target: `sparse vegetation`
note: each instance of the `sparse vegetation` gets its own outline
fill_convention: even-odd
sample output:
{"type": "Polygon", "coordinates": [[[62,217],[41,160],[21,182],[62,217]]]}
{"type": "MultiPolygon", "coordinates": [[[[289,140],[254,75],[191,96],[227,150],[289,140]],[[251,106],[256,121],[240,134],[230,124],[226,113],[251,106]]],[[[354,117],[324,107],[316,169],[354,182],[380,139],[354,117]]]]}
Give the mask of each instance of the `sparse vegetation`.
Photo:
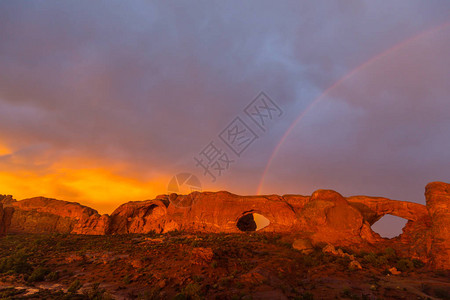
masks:
{"type": "Polygon", "coordinates": [[[414,270],[415,267],[413,262],[409,259],[403,258],[397,262],[396,266],[398,270],[404,272],[408,272],[414,270]]]}
{"type": "MultiPolygon", "coordinates": [[[[13,282],[19,286],[29,286],[39,290],[32,297],[50,299],[109,299],[116,293],[139,299],[199,299],[219,297],[225,298],[250,299],[260,285],[284,294],[293,299],[307,299],[337,297],[350,299],[388,298],[404,295],[414,298],[414,290],[425,290],[430,297],[440,297],[445,300],[448,294],[446,287],[433,285],[413,288],[403,286],[399,289],[384,287],[382,278],[391,274],[387,269],[394,267],[411,277],[419,268],[423,277],[427,270],[421,261],[398,256],[394,249],[387,248],[379,252],[363,252],[355,254],[349,249],[341,249],[349,255],[353,254],[364,268],[351,271],[349,267],[350,258],[322,252],[323,245],[316,245],[312,253],[304,254],[288,246],[289,237],[274,233],[220,234],[205,233],[198,234],[175,231],[165,235],[152,232],[148,234],[101,236],[61,235],[32,235],[10,236],[2,238],[0,245],[0,280],[13,282]],[[341,284],[322,283],[320,278],[332,278],[363,285],[368,283],[374,286],[369,295],[343,290],[341,284]],[[205,247],[213,253],[212,260],[192,262],[192,250],[205,247]],[[63,289],[55,290],[39,288],[45,281],[60,284],[63,289]],[[96,283],[101,278],[102,284],[96,283]]],[[[18,298],[27,290],[11,289],[0,289],[0,298],[18,298]]],[[[448,276],[446,271],[430,273],[430,278],[442,278],[448,276]]]]}
{"type": "Polygon", "coordinates": [[[31,282],[35,282],[42,281],[45,279],[46,275],[50,273],[49,269],[40,266],[36,268],[35,268],[29,277],[27,281],[31,283],[31,282]]]}
{"type": "Polygon", "coordinates": [[[71,293],[75,293],[82,287],[82,283],[77,279],[73,281],[68,288],[68,292],[71,293]]]}

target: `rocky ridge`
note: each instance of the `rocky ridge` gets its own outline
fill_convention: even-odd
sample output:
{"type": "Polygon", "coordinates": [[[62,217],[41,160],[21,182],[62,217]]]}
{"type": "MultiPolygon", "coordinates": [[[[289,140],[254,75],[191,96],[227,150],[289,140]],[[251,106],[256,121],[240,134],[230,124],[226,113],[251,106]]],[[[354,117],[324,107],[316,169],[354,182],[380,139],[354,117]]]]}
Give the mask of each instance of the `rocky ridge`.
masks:
{"type": "Polygon", "coordinates": [[[240,196],[225,192],[195,192],[189,195],[162,195],[152,200],[128,202],[120,206],[110,215],[101,215],[95,210],[77,203],[39,197],[16,201],[10,196],[0,196],[0,234],[11,233],[67,233],[97,235],[158,232],[163,233],[175,230],[205,232],[222,232],[231,233],[249,230],[255,230],[256,226],[238,227],[243,217],[251,221],[253,214],[261,215],[269,221],[269,225],[260,230],[264,232],[276,232],[290,234],[296,239],[302,238],[312,245],[329,244],[339,247],[374,250],[381,246],[390,246],[403,255],[419,259],[436,269],[450,269],[450,188],[450,184],[435,181],[426,186],[426,205],[377,197],[355,196],[346,198],[333,190],[318,190],[310,196],[290,195],[240,196]],[[383,238],[372,230],[371,226],[386,214],[398,216],[408,220],[402,234],[394,239],[383,238]]]}

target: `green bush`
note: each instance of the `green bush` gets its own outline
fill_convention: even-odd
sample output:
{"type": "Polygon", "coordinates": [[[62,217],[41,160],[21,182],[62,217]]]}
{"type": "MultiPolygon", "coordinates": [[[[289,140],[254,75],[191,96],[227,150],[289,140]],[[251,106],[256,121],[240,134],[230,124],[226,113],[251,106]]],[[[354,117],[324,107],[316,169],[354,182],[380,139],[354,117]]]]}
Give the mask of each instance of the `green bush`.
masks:
{"type": "Polygon", "coordinates": [[[82,287],[82,283],[77,279],[71,283],[68,289],[68,292],[71,293],[75,293],[82,287]]]}
{"type": "Polygon", "coordinates": [[[52,272],[47,275],[46,278],[47,280],[52,281],[56,281],[58,280],[60,276],[59,277],[59,272],[55,271],[57,272],[52,272]]]}
{"type": "Polygon", "coordinates": [[[130,275],[127,274],[123,279],[123,283],[127,285],[131,283],[131,280],[130,275]]]}
{"type": "Polygon", "coordinates": [[[388,264],[389,262],[389,261],[388,257],[387,257],[383,255],[378,257],[377,256],[376,265],[377,266],[383,266],[388,264]]]}
{"type": "Polygon", "coordinates": [[[413,259],[412,261],[414,265],[415,268],[421,268],[425,266],[425,262],[424,264],[421,260],[417,259],[413,259]]]}
{"type": "Polygon", "coordinates": [[[190,283],[184,287],[182,293],[190,299],[194,300],[198,300],[202,299],[201,295],[200,294],[201,290],[201,286],[199,284],[195,283],[190,283]]]}
{"type": "Polygon", "coordinates": [[[414,264],[410,259],[402,258],[397,263],[396,268],[402,272],[406,272],[414,270],[414,264]]]}
{"type": "Polygon", "coordinates": [[[397,257],[397,255],[394,249],[390,247],[386,248],[385,247],[384,254],[388,259],[396,259],[397,257]]]}
{"type": "Polygon", "coordinates": [[[393,259],[393,254],[388,249],[388,253],[380,254],[376,254],[372,252],[365,255],[364,254],[363,260],[364,262],[372,265],[378,267],[385,266],[389,264],[393,259]]]}
{"type": "Polygon", "coordinates": [[[0,299],[16,299],[16,297],[13,297],[19,295],[25,292],[27,290],[22,289],[18,289],[11,287],[10,288],[6,288],[0,289],[0,299]]]}
{"type": "Polygon", "coordinates": [[[100,283],[94,283],[90,289],[85,291],[84,292],[83,294],[89,299],[102,300],[113,299],[106,291],[105,289],[101,288],[100,287],[100,283]]]}
{"type": "Polygon", "coordinates": [[[50,271],[47,269],[42,267],[38,267],[34,269],[32,273],[29,277],[27,281],[31,283],[32,282],[37,282],[42,281],[44,280],[46,275],[49,274],[50,271]]]}
{"type": "Polygon", "coordinates": [[[0,273],[5,273],[11,271],[15,273],[22,274],[27,274],[31,272],[32,268],[30,264],[28,263],[28,259],[29,255],[26,253],[24,249],[21,249],[13,254],[11,256],[0,259],[0,273]]]}
{"type": "Polygon", "coordinates": [[[375,253],[371,252],[371,253],[364,255],[363,259],[365,261],[363,262],[369,263],[375,265],[377,262],[377,257],[375,253]]]}

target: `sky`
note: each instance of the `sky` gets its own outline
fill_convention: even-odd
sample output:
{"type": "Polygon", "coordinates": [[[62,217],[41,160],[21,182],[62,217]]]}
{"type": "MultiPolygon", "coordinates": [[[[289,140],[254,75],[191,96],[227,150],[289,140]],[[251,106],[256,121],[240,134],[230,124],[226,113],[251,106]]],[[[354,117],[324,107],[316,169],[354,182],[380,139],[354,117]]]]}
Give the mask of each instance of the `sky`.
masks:
{"type": "Polygon", "coordinates": [[[16,199],[43,196],[78,202],[107,214],[126,201],[150,199],[168,192],[168,182],[180,172],[197,176],[203,190],[226,190],[239,194],[310,194],[317,189],[333,189],[346,196],[363,194],[424,203],[424,186],[431,181],[450,181],[450,1],[360,1],[352,0],[330,1],[135,1],[126,4],[122,1],[6,1],[0,1],[0,194],[13,194],[16,199]],[[261,103],[268,103],[273,110],[264,109],[261,103]],[[216,151],[216,161],[211,160],[212,149],[216,151]],[[206,162],[211,162],[209,170],[204,168],[206,162]],[[259,115],[251,112],[259,106],[259,115]]]}

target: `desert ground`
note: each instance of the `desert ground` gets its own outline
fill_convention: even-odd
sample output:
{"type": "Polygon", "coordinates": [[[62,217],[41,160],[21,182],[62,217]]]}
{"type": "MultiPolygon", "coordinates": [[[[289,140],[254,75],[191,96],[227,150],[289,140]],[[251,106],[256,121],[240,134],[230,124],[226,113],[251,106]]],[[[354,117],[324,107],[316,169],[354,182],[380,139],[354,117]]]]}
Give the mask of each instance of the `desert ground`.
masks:
{"type": "Polygon", "coordinates": [[[65,234],[10,234],[0,239],[0,299],[7,299],[450,299],[450,271],[429,270],[421,261],[398,257],[392,248],[380,249],[376,252],[359,252],[338,248],[335,253],[328,252],[325,245],[304,251],[293,248],[292,239],[289,235],[256,232],[236,234],[214,233],[191,233],[179,231],[173,231],[166,234],[155,233],[96,236],[65,234]],[[351,264],[352,259],[359,262],[361,267],[351,264]]]}

